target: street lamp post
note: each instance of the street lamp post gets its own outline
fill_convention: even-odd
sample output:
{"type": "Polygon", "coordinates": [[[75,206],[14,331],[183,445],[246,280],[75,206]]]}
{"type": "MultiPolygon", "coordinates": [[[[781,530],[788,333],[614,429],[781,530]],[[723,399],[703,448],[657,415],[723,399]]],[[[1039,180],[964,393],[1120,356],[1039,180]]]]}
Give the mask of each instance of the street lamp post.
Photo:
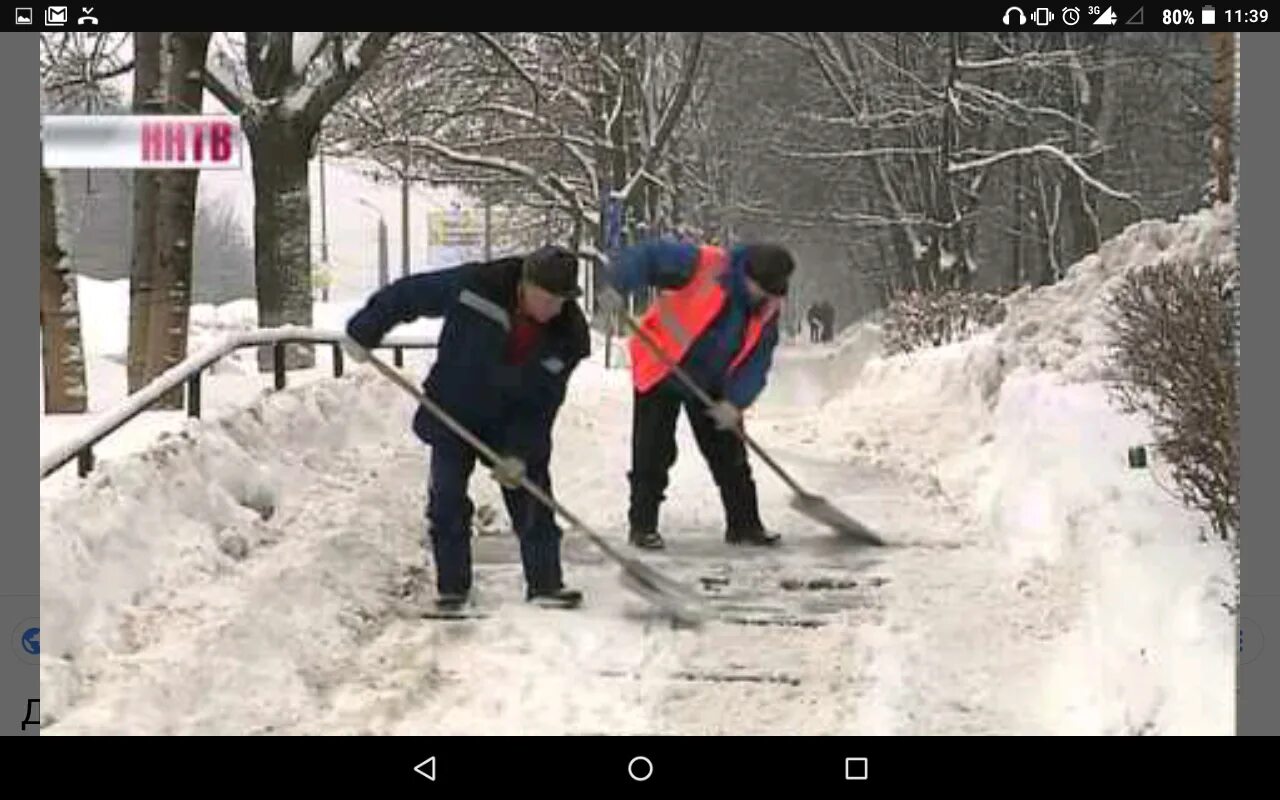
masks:
{"type": "Polygon", "coordinates": [[[388,261],[388,249],[387,226],[382,213],[377,207],[362,197],[357,197],[357,202],[374,211],[378,218],[378,284],[379,288],[386,286],[389,282],[388,261]]]}

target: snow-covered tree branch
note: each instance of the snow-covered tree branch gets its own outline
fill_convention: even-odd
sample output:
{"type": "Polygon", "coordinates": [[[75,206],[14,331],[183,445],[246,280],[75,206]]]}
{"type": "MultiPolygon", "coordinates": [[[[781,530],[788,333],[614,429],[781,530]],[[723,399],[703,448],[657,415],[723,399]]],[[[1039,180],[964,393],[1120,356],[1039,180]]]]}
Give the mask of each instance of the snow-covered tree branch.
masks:
{"type": "Polygon", "coordinates": [[[1133,194],[1115,189],[1091,176],[1081,167],[1076,159],[1055,146],[1047,144],[1037,144],[1022,148],[1016,148],[964,162],[954,162],[949,165],[949,171],[954,174],[972,170],[983,169],[994,164],[1013,158],[1025,157],[1033,155],[1045,155],[1057,160],[1078,176],[1088,185],[1116,199],[1132,202],[1137,202],[1133,194]]]}

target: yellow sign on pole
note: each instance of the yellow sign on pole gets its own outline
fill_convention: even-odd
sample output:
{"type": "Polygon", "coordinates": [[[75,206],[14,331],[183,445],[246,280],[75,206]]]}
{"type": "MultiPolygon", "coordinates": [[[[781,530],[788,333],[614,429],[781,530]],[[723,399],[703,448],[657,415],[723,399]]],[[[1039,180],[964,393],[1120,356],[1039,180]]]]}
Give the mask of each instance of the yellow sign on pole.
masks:
{"type": "Polygon", "coordinates": [[[445,209],[428,209],[428,218],[429,244],[434,246],[457,247],[475,247],[483,244],[484,232],[484,222],[482,210],[472,207],[463,207],[458,204],[454,204],[445,209]]]}

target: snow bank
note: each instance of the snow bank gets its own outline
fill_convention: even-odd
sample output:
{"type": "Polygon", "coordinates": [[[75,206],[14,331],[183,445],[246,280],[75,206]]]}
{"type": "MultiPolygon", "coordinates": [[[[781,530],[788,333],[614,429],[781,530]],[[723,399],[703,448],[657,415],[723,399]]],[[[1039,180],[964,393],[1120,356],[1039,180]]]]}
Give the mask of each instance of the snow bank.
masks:
{"type": "Polygon", "coordinates": [[[996,413],[993,461],[976,499],[979,512],[1007,549],[1013,568],[1026,571],[1046,566],[1079,574],[1083,588],[1079,622],[1059,645],[1041,684],[1040,706],[1048,729],[1067,734],[1231,734],[1234,726],[1235,680],[1235,627],[1223,604],[1233,601],[1233,568],[1226,548],[1202,544],[1197,535],[1204,521],[1180,505],[1148,473],[1127,468],[1125,447],[1151,436],[1140,419],[1115,413],[1099,383],[1058,384],[1053,376],[1042,373],[1017,376],[1006,381],[996,413]]]}
{"type": "Polygon", "coordinates": [[[1220,206],[1172,222],[1146,221],[1130,227],[1074,266],[1060,284],[1012,296],[1004,325],[965,342],[890,358],[871,358],[852,387],[832,398],[809,423],[833,454],[863,456],[931,481],[978,520],[1012,575],[1047,569],[1076,574],[1081,588],[1076,623],[1062,640],[1037,705],[1047,730],[1077,733],[1229,734],[1234,727],[1234,619],[1225,609],[1234,601],[1236,580],[1226,549],[1201,538],[1208,525],[1162,488],[1172,486],[1167,467],[1156,463],[1153,473],[1127,469],[1126,448],[1155,438],[1142,419],[1121,414],[1107,401],[1106,324],[1107,294],[1130,269],[1153,264],[1235,259],[1233,209],[1220,206]]]}
{"type": "Polygon", "coordinates": [[[941,479],[951,491],[962,492],[973,476],[972,465],[964,459],[991,441],[991,409],[1003,379],[1007,363],[992,343],[994,332],[987,332],[964,342],[890,358],[870,356],[858,373],[841,379],[851,384],[820,408],[818,437],[834,455],[857,455],[904,472],[941,479]]]}
{"type": "Polygon", "coordinates": [[[843,330],[831,344],[804,343],[784,345],[777,349],[767,388],[759,400],[760,408],[776,412],[795,411],[807,412],[850,390],[856,383],[866,365],[883,351],[882,327],[868,323],[858,323],[843,330]]]}
{"type": "Polygon", "coordinates": [[[1063,282],[1034,291],[1024,290],[1009,299],[1009,314],[998,339],[1003,351],[1018,364],[1045,371],[1061,373],[1065,380],[1076,382],[1102,380],[1109,377],[1104,367],[1106,346],[1106,320],[1108,298],[1126,273],[1135,268],[1161,264],[1230,263],[1236,259],[1233,210],[1226,205],[1185,217],[1176,223],[1149,220],[1135,224],[1102,245],[1099,252],[1074,265],[1063,282]]]}
{"type": "MultiPolygon", "coordinates": [[[[1056,385],[1103,382],[1110,377],[1106,365],[1106,319],[1108,295],[1130,269],[1150,264],[1234,258],[1232,209],[1220,206],[1172,223],[1149,221],[1135,224],[1071,268],[1060,284],[1036,290],[1025,289],[1009,298],[1007,320],[1000,326],[963,342],[888,358],[871,357],[851,386],[833,397],[820,411],[839,451],[851,447],[879,451],[878,458],[901,468],[931,474],[960,491],[973,490],[970,450],[994,442],[998,406],[1008,379],[1015,374],[1041,374],[1056,385]],[[948,467],[960,464],[966,469],[948,472],[948,467]]],[[[1127,444],[1151,441],[1148,435],[1127,444]]],[[[1006,430],[1003,437],[1020,435],[1006,430]]]]}
{"type": "Polygon", "coordinates": [[[344,449],[403,438],[412,403],[394,386],[370,373],[272,394],[219,421],[194,422],[137,456],[101,466],[76,492],[52,499],[41,498],[41,615],[45,632],[42,678],[44,708],[54,716],[75,699],[67,694],[79,690],[96,660],[118,658],[134,649],[127,621],[140,606],[159,607],[168,596],[221,573],[255,549],[272,544],[280,533],[266,521],[306,512],[295,503],[293,490],[316,479],[311,468],[344,449]],[[257,531],[256,538],[222,535],[235,529],[257,531]]]}

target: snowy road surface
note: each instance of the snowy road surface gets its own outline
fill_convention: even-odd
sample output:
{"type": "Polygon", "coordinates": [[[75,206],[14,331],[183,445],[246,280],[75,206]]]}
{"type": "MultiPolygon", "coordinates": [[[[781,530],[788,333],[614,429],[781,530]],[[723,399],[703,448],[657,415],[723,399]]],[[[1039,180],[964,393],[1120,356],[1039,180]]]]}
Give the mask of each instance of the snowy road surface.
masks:
{"type": "MultiPolygon", "coordinates": [[[[572,531],[565,542],[567,580],[586,591],[587,606],[574,612],[525,606],[515,541],[509,532],[496,490],[483,472],[472,480],[482,522],[475,543],[477,600],[495,612],[489,619],[445,622],[419,619],[433,594],[420,547],[426,457],[406,428],[413,402],[367,369],[342,381],[306,386],[270,398],[142,460],[102,471],[90,489],[43,508],[44,546],[44,734],[445,733],[943,733],[1038,730],[1027,709],[1048,653],[1043,644],[1065,629],[1072,598],[1068,575],[1001,572],[1005,560],[934,489],[868,466],[815,457],[806,441],[776,441],[763,413],[751,421],[763,445],[805,485],[878,529],[897,547],[851,547],[787,508],[788,489],[760,463],[755,466],[766,521],[785,536],[779,550],[732,549],[721,542],[722,521],[714,487],[682,421],[681,452],[662,519],[669,550],[643,558],[725,608],[731,618],[694,630],[674,627],[621,587],[617,568],[572,531]]],[[[609,536],[623,538],[630,411],[625,372],[586,366],[556,431],[555,489],[561,501],[609,536]]]]}

